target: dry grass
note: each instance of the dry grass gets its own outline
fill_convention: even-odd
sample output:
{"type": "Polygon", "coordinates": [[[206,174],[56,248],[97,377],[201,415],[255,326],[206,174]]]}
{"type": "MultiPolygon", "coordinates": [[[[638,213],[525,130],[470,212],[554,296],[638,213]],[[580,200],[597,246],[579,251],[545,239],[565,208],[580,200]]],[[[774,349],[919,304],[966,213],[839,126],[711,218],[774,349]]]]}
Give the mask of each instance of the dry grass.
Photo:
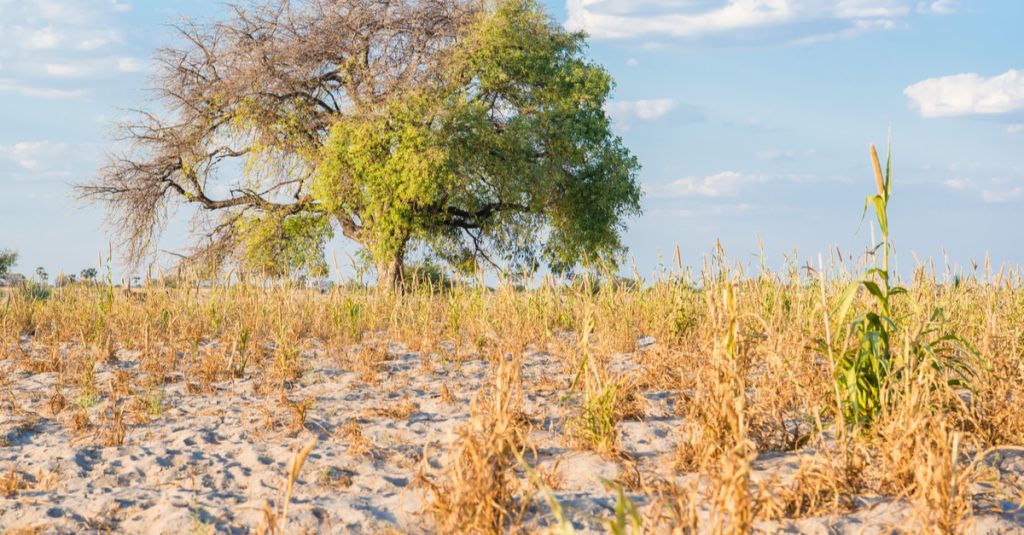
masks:
{"type": "MultiPolygon", "coordinates": [[[[976,462],[985,451],[1024,441],[1024,272],[1018,269],[937,272],[932,265],[920,266],[893,312],[915,326],[934,308],[944,309],[951,332],[972,343],[982,357],[970,389],[942,386],[929,367],[903,370],[899,383],[886,386],[898,402],[885,406],[873,427],[852,429],[842,424],[830,357],[821,347],[855,343],[842,326],[829,325],[829,315],[860,268],[837,259],[811,274],[792,264],[779,273],[749,273],[717,252],[698,274],[679,268],[641,286],[606,282],[565,285],[546,280],[520,290],[507,283],[494,290],[460,283],[450,288],[411,288],[402,294],[339,287],[323,295],[298,288],[239,284],[202,290],[155,288],[128,294],[89,286],[67,287],[43,301],[12,291],[0,298],[0,358],[14,360],[22,371],[59,376],[45,406],[75,435],[112,448],[142,439],[147,425],[165,416],[162,386],[178,380],[189,385],[190,396],[212,396],[220,382],[252,380],[254,394],[291,416],[285,421],[273,413],[268,421],[295,434],[310,431],[315,401],[291,393],[296,383],[313,373],[300,355],[321,350],[356,372],[360,381],[379,389],[396,388],[388,342],[422,351],[432,370],[454,370],[473,359],[487,362],[488,384],[470,401],[456,396],[446,383],[418,400],[406,396],[367,412],[366,418],[409,419],[429,397],[452,409],[471,402],[471,417],[437,467],[426,463],[433,453],[426,443],[420,480],[426,518],[442,532],[501,532],[559,524],[537,493],[559,488],[564,470],[535,470],[529,436],[535,424],[524,412],[525,396],[564,407],[556,429],[570,449],[594,451],[621,465],[622,499],[643,499],[643,523],[650,532],[687,532],[699,524],[709,532],[743,533],[763,522],[851,512],[863,507],[865,495],[907,502],[920,529],[952,533],[981,510],[972,484],[981,477],[985,463],[976,462]],[[620,437],[623,423],[651,418],[645,395],[667,393],[673,416],[680,416],[674,475],[690,474],[685,481],[660,476],[634,464],[620,437]],[[764,479],[756,475],[759,456],[771,452],[799,452],[800,465],[791,476],[764,479]],[[521,355],[533,352],[549,353],[552,372],[524,382],[521,355]],[[108,379],[97,376],[101,365],[131,352],[140,363],[108,379]]],[[[378,449],[354,420],[326,432],[346,445],[351,456],[376,458],[378,449]]],[[[0,477],[0,491],[8,495],[24,487],[22,473],[11,471],[0,477]]],[[[320,476],[324,488],[344,488],[352,483],[345,471],[320,476]]],[[[283,528],[286,499],[279,509],[267,509],[267,532],[283,528]]],[[[914,333],[898,332],[890,345],[901,348],[914,333]]],[[[1007,487],[999,499],[1020,501],[1019,489],[1007,487]]],[[[2,399],[5,410],[15,415],[20,400],[2,399]]],[[[854,312],[871,306],[864,295],[853,303],[854,312]]]]}
{"type": "Polygon", "coordinates": [[[17,471],[14,467],[12,467],[0,476],[0,497],[7,498],[12,497],[27,486],[21,473],[17,471]]]}
{"type": "Polygon", "coordinates": [[[403,420],[407,419],[419,409],[419,405],[408,397],[404,397],[399,401],[392,405],[372,408],[367,412],[371,415],[396,420],[403,420]]]}
{"type": "Polygon", "coordinates": [[[520,361],[510,354],[508,359],[502,358],[493,371],[489,385],[473,400],[471,423],[459,431],[459,442],[450,455],[445,471],[440,477],[432,475],[425,464],[417,481],[426,496],[426,511],[444,533],[499,533],[518,526],[532,501],[530,489],[516,476],[515,469],[527,448],[526,438],[528,430],[522,411],[523,388],[520,361]]]}
{"type": "Polygon", "coordinates": [[[292,499],[301,470],[307,459],[317,444],[318,439],[314,438],[300,448],[295,448],[289,467],[287,477],[281,488],[281,497],[277,507],[272,507],[269,502],[264,502],[262,510],[263,521],[254,531],[261,535],[272,535],[289,533],[288,527],[289,511],[292,499]]]}

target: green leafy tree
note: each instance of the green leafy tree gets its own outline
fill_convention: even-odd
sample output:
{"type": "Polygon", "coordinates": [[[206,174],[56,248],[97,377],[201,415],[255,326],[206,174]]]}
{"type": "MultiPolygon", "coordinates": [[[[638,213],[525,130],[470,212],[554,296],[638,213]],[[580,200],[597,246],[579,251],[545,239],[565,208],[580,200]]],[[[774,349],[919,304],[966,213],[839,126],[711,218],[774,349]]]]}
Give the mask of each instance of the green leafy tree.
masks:
{"type": "Polygon", "coordinates": [[[6,278],[12,267],[16,265],[18,256],[17,252],[9,250],[2,250],[0,253],[0,279],[6,278]]]}
{"type": "Polygon", "coordinates": [[[234,10],[234,17],[211,25],[189,24],[182,28],[188,47],[163,51],[159,88],[171,117],[145,112],[124,131],[136,150],[113,158],[94,182],[79,186],[84,198],[104,202],[133,259],[148,254],[173,207],[195,204],[203,232],[189,258],[213,267],[229,262],[273,274],[324,272],[323,245],[337,232],[361,245],[373,261],[382,284],[398,283],[408,254],[419,250],[466,271],[481,264],[511,268],[544,262],[559,272],[587,262],[614,264],[623,251],[621,236],[626,219],[641,211],[637,161],[614,134],[603,107],[614,83],[606,71],[585,58],[585,35],[566,31],[534,0],[403,0],[395,2],[355,0],[276,1],[234,10]],[[218,181],[230,195],[218,199],[211,191],[218,181]]]}

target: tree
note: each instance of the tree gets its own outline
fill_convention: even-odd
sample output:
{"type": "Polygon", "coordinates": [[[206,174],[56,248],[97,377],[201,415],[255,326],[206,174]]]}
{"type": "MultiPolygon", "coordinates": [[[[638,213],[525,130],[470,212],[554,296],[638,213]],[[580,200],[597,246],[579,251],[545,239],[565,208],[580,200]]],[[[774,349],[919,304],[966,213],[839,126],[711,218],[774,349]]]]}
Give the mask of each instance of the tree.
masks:
{"type": "Polygon", "coordinates": [[[41,284],[47,284],[48,280],[48,274],[45,268],[40,266],[36,268],[35,272],[36,276],[41,284]]]}
{"type": "Polygon", "coordinates": [[[143,110],[120,128],[131,149],[112,157],[94,181],[77,187],[83,199],[104,203],[130,258],[137,261],[151,253],[167,218],[181,205],[196,205],[197,241],[187,258],[199,265],[215,267],[229,263],[275,275],[325,272],[324,245],[336,232],[360,244],[372,259],[382,283],[397,283],[407,254],[420,250],[463,270],[480,263],[515,268],[543,261],[559,272],[588,261],[614,263],[624,250],[621,239],[625,219],[640,212],[637,162],[613,131],[603,108],[613,83],[607,72],[584,57],[585,35],[566,31],[534,0],[274,0],[249,7],[234,6],[229,19],[208,24],[187,21],[179,28],[185,44],[161,50],[157,89],[165,114],[143,110]]]}
{"type": "Polygon", "coordinates": [[[80,275],[81,280],[87,282],[95,282],[97,277],[97,269],[92,267],[81,270],[80,275]]]}
{"type": "Polygon", "coordinates": [[[11,268],[16,265],[18,256],[17,252],[4,249],[6,250],[0,250],[0,279],[4,279],[9,273],[11,268]]]}

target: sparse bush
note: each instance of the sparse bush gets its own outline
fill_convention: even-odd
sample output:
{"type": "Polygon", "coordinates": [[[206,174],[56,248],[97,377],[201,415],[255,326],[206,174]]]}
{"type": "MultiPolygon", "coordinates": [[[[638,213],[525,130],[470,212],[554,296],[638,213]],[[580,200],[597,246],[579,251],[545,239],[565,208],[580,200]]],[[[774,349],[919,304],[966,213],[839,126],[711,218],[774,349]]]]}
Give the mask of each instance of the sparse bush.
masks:
{"type": "Polygon", "coordinates": [[[29,280],[18,287],[19,293],[29,301],[45,301],[51,296],[52,292],[51,288],[43,284],[41,284],[33,280],[29,280]]]}

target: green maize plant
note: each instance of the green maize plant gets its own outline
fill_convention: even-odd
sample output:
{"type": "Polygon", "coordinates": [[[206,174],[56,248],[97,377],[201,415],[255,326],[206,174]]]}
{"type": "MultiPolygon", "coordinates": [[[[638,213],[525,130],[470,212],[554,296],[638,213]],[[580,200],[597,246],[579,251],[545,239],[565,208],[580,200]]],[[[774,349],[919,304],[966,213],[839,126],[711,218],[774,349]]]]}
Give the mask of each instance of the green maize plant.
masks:
{"type": "Polygon", "coordinates": [[[873,306],[853,318],[847,329],[849,344],[837,354],[835,371],[841,411],[848,426],[869,428],[887,405],[898,401],[900,395],[892,388],[908,370],[917,370],[925,363],[932,372],[929,378],[932,388],[946,386],[968,388],[975,373],[972,364],[979,356],[970,344],[956,335],[945,333],[945,317],[942,309],[935,309],[923,324],[911,329],[893,311],[896,298],[909,296],[907,289],[893,283],[890,267],[891,246],[888,213],[888,205],[891,195],[891,146],[888,152],[884,174],[875,147],[871,144],[870,151],[876,182],[877,193],[866,198],[864,215],[872,208],[881,231],[881,242],[875,246],[876,264],[863,277],[846,288],[835,313],[837,323],[843,323],[861,288],[867,291],[873,306]],[[896,342],[902,336],[903,345],[896,342]],[[876,261],[881,256],[881,267],[876,261]]]}

